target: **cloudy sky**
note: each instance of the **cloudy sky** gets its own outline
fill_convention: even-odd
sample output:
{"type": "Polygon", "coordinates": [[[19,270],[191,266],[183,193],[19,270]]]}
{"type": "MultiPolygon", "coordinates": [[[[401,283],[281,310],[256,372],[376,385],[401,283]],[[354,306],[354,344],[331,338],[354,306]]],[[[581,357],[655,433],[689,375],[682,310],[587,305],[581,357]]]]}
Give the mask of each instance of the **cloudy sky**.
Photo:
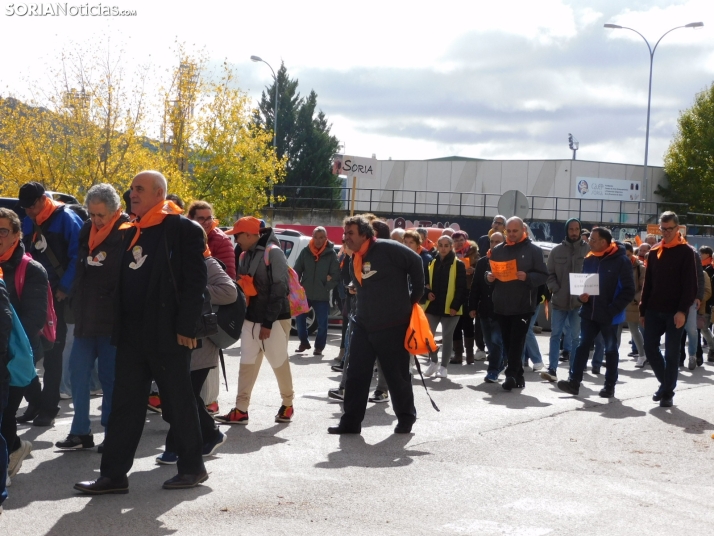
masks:
{"type": "Polygon", "coordinates": [[[258,2],[102,0],[103,5],[138,11],[136,17],[20,16],[31,4],[1,2],[0,27],[0,94],[27,95],[29,82],[41,85],[48,65],[64,47],[110,38],[128,61],[151,65],[153,74],[163,72],[172,65],[171,45],[177,40],[204,48],[213,62],[228,61],[237,71],[241,88],[256,100],[272,76],[267,66],[249,61],[250,55],[259,55],[277,69],[283,60],[291,77],[298,77],[302,94],[316,90],[319,106],[327,115],[348,154],[398,159],[424,159],[455,155],[489,159],[569,158],[568,132],[580,141],[579,159],[641,164],[643,160],[649,64],[647,45],[632,31],[603,29],[606,22],[637,28],[653,45],[669,28],[703,20],[704,29],[679,29],[665,37],[655,54],[649,163],[662,166],[663,155],[675,131],[678,113],[692,105],[695,94],[714,82],[714,0],[531,0],[509,1],[478,0],[419,3],[393,0],[329,1],[318,0],[258,2]]]}

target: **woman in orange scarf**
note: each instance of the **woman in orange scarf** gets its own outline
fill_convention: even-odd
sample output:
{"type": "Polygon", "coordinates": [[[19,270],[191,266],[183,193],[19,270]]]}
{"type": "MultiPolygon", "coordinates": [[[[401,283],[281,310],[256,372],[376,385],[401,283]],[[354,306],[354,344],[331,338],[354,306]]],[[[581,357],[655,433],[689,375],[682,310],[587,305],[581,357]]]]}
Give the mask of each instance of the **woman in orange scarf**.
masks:
{"type": "Polygon", "coordinates": [[[72,304],[75,315],[74,341],[69,360],[72,397],[75,411],[69,434],[64,440],[57,442],[55,446],[60,449],[92,448],[94,444],[89,415],[90,379],[96,361],[103,394],[101,414],[101,424],[106,428],[111,410],[113,390],[116,348],[110,343],[114,322],[114,296],[120,276],[120,261],[125,251],[124,234],[131,227],[128,216],[121,210],[121,198],[110,184],[98,184],[89,189],[85,201],[90,217],[80,231],[78,263],[74,287],[72,304]]]}

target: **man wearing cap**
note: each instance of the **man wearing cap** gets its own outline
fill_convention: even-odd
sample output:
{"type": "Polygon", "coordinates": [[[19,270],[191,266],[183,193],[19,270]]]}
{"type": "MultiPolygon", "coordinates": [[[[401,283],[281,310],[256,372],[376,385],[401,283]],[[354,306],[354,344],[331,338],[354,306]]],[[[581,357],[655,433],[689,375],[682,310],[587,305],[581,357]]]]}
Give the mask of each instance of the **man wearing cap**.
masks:
{"type": "Polygon", "coordinates": [[[276,377],[282,402],[275,419],[279,423],[288,423],[292,421],[294,392],[287,348],[291,324],[290,305],[288,299],[288,264],[278,240],[271,227],[261,228],[261,221],[253,217],[245,217],[238,220],[227,234],[235,235],[236,241],[242,250],[237,267],[238,281],[246,296],[247,308],[241,334],[241,353],[237,393],[235,407],[227,414],[214,417],[217,422],[244,425],[249,423],[248,409],[252,392],[264,356],[270,364],[276,377]]]}
{"type": "Polygon", "coordinates": [[[588,243],[582,236],[582,225],[578,219],[572,218],[565,223],[566,236],[562,243],[553,248],[548,258],[547,263],[548,274],[547,285],[552,294],[551,332],[550,339],[549,364],[548,369],[540,374],[542,378],[553,382],[557,381],[556,371],[558,366],[560,349],[560,342],[566,323],[570,325],[570,332],[572,339],[572,345],[564,345],[573,349],[577,348],[580,335],[580,320],[579,311],[582,304],[578,299],[578,295],[570,295],[570,274],[581,274],[585,257],[590,250],[588,243]]]}
{"type": "Polygon", "coordinates": [[[26,251],[45,268],[54,298],[54,306],[57,318],[56,331],[56,339],[52,348],[44,353],[43,368],[44,366],[43,388],[37,376],[28,387],[25,395],[28,401],[28,406],[24,414],[16,419],[20,424],[32,421],[35,426],[52,426],[59,410],[60,384],[62,377],[62,359],[67,333],[67,324],[65,313],[69,307],[68,297],[74,280],[79,243],[79,233],[83,223],[75,212],[66,208],[63,203],[56,201],[45,195],[44,186],[37,182],[30,182],[21,186],[19,193],[19,205],[24,208],[27,215],[23,221],[22,227],[23,239],[26,251]]]}
{"type": "Polygon", "coordinates": [[[487,235],[483,235],[478,239],[477,243],[480,257],[485,257],[490,247],[490,236],[495,232],[502,233],[505,237],[506,224],[507,218],[502,215],[496,215],[493,219],[490,230],[487,235]]]}
{"type": "Polygon", "coordinates": [[[141,437],[146,417],[146,402],[154,379],[160,391],[164,419],[169,423],[176,442],[178,474],[162,484],[165,489],[183,489],[197,486],[208,478],[202,459],[203,443],[190,375],[191,350],[197,347],[196,333],[201,317],[207,283],[207,271],[204,259],[206,249],[205,236],[199,225],[180,215],[182,210],[172,202],[166,200],[167,180],[158,171],[142,171],[133,178],[131,186],[132,211],[137,217],[126,234],[115,301],[115,321],[112,342],[117,345],[115,380],[112,408],[105,437],[99,480],[75,483],[74,489],[93,495],[128,492],[128,475],[141,437]]]}

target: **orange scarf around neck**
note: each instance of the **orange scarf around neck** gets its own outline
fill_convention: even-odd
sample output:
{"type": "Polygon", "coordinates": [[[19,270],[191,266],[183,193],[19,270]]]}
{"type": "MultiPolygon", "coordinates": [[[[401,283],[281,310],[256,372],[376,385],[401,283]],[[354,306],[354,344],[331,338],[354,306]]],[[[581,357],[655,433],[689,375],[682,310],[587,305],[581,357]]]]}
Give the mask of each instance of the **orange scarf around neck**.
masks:
{"type": "Polygon", "coordinates": [[[688,245],[688,243],[679,231],[676,238],[669,243],[665,243],[664,239],[655,245],[651,248],[650,252],[657,250],[657,258],[660,259],[664,250],[681,245],[688,245]]]}
{"type": "Polygon", "coordinates": [[[220,223],[219,220],[218,220],[214,218],[212,221],[211,227],[207,234],[211,232],[218,227],[220,223]]]}
{"type": "Polygon", "coordinates": [[[3,263],[10,259],[18,246],[20,239],[18,238],[13,245],[11,245],[9,249],[4,253],[0,256],[0,263],[3,263]]]}
{"type": "Polygon", "coordinates": [[[514,242],[510,241],[507,237],[505,241],[507,246],[512,246],[518,243],[520,243],[526,240],[528,237],[527,233],[524,232],[522,237],[518,242],[514,242]]]}
{"type": "Polygon", "coordinates": [[[90,253],[104,241],[108,237],[122,213],[122,209],[118,209],[109,222],[100,229],[99,230],[93,222],[92,224],[89,237],[89,251],[90,253]]]}
{"type": "Polygon", "coordinates": [[[143,217],[139,218],[130,224],[132,226],[138,229],[127,250],[127,251],[131,249],[138,240],[143,229],[155,226],[162,223],[167,215],[178,215],[182,214],[182,210],[172,201],[163,200],[148,211],[143,217]]]}
{"type": "Polygon", "coordinates": [[[702,259],[702,267],[706,267],[712,264],[712,259],[710,258],[706,259],[702,259]]]}
{"type": "Polygon", "coordinates": [[[618,247],[616,243],[612,242],[608,248],[601,252],[597,252],[591,251],[585,256],[588,257],[593,256],[597,257],[601,257],[609,255],[617,251],[618,247]]]}
{"type": "Polygon", "coordinates": [[[327,241],[324,242],[322,246],[319,250],[315,247],[313,240],[312,238],[309,243],[309,248],[311,252],[315,258],[315,262],[318,262],[321,255],[324,252],[327,245],[327,241]]]}
{"type": "Polygon", "coordinates": [[[50,218],[56,209],[64,205],[64,203],[51,199],[43,195],[42,197],[43,201],[43,207],[36,217],[36,221],[37,225],[41,225],[50,218]]]}
{"type": "Polygon", "coordinates": [[[354,252],[352,259],[354,275],[359,284],[362,285],[362,274],[363,258],[366,254],[370,246],[375,242],[376,242],[376,238],[372,237],[372,238],[365,241],[360,248],[359,251],[354,252]]]}

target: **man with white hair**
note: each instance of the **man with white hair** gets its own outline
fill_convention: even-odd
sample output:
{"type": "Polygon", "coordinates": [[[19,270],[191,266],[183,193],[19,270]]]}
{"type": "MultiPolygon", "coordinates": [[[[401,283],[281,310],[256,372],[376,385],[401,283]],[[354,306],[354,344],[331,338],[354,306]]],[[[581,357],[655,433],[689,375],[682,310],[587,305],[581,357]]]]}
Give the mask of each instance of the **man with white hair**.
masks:
{"type": "Polygon", "coordinates": [[[197,224],[180,215],[181,211],[172,201],[166,201],[167,182],[163,175],[155,171],[143,171],[133,178],[131,186],[131,210],[137,217],[125,238],[118,285],[116,290],[115,319],[112,342],[117,345],[115,380],[112,409],[105,437],[99,480],[76,483],[74,489],[93,495],[128,492],[128,477],[145,423],[146,403],[153,378],[161,391],[163,414],[175,434],[178,474],[162,484],[165,489],[193,488],[208,479],[202,457],[203,442],[190,375],[191,350],[197,347],[197,328],[201,317],[207,283],[207,271],[204,259],[206,248],[205,234],[197,224]]]}
{"type": "MultiPolygon", "coordinates": [[[[308,246],[301,251],[295,263],[294,270],[298,275],[305,290],[308,303],[313,310],[318,327],[313,355],[321,356],[326,344],[329,312],[330,308],[330,291],[336,287],[340,279],[340,269],[333,243],[327,239],[327,233],[324,227],[318,226],[313,230],[313,234],[308,246]]],[[[303,313],[296,318],[296,325],[300,342],[297,352],[303,352],[311,348],[309,341],[306,321],[309,313],[303,313]]]]}
{"type": "Polygon", "coordinates": [[[393,240],[403,244],[404,242],[405,229],[401,228],[397,228],[393,229],[389,237],[393,240]]]}

